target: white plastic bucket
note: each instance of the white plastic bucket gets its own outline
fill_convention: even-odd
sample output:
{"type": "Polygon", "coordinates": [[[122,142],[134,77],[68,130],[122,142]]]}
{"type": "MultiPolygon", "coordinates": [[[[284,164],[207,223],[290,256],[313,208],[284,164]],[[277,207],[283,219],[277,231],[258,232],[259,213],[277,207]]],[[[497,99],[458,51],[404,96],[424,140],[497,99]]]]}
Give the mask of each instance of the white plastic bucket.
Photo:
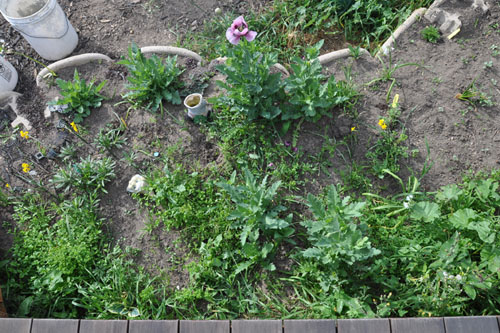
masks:
{"type": "Polygon", "coordinates": [[[18,79],[18,74],[15,68],[6,60],[0,56],[0,92],[11,91],[15,89],[18,79]]]}
{"type": "Polygon", "coordinates": [[[70,54],[75,48],[78,42],[78,37],[75,30],[56,0],[1,0],[0,5],[0,11],[4,17],[16,30],[20,32],[40,56],[47,60],[58,60],[63,58],[70,54]]]}
{"type": "Polygon", "coordinates": [[[203,98],[201,94],[197,93],[193,94],[191,94],[186,97],[184,101],[184,105],[188,110],[188,116],[193,119],[197,116],[207,116],[208,112],[206,108],[206,102],[203,98]]]}

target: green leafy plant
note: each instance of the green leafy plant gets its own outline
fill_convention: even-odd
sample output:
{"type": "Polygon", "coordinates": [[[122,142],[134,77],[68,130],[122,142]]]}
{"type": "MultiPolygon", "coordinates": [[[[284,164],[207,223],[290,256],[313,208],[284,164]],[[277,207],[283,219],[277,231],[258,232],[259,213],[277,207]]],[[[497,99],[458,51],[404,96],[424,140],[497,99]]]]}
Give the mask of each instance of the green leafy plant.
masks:
{"type": "Polygon", "coordinates": [[[463,92],[456,95],[455,98],[467,102],[474,107],[477,107],[478,104],[482,106],[486,106],[490,107],[494,105],[494,103],[491,98],[485,93],[479,90],[475,83],[477,79],[474,79],[464,90],[463,92]]]}
{"type": "Polygon", "coordinates": [[[127,99],[135,107],[144,107],[154,112],[161,108],[163,111],[162,104],[163,100],[173,104],[181,104],[181,99],[178,91],[183,88],[183,84],[179,77],[183,71],[177,65],[177,57],[167,57],[164,61],[154,54],[150,58],[146,58],[136,44],[132,44],[128,49],[128,58],[124,58],[118,63],[123,65],[127,68],[129,72],[127,89],[130,90],[124,94],[123,98],[127,99]]]}
{"type": "Polygon", "coordinates": [[[109,123],[106,127],[101,129],[95,139],[96,144],[101,147],[109,151],[115,148],[122,148],[125,144],[127,140],[124,136],[123,130],[122,126],[115,128],[109,123]]]}
{"type": "Polygon", "coordinates": [[[335,289],[335,285],[340,279],[348,277],[355,269],[356,265],[380,254],[380,251],[372,247],[371,243],[366,235],[367,225],[358,219],[363,216],[362,212],[366,205],[366,202],[352,202],[350,197],[341,198],[336,187],[332,185],[328,188],[325,201],[309,194],[308,199],[308,206],[313,214],[314,219],[305,221],[301,223],[305,228],[310,246],[300,252],[301,256],[318,264],[325,273],[319,283],[325,292],[335,289]]]}
{"type": "Polygon", "coordinates": [[[226,105],[230,107],[232,112],[241,113],[249,122],[260,117],[270,120],[276,118],[282,111],[279,104],[282,98],[283,90],[283,84],[280,73],[271,73],[271,68],[277,61],[277,54],[261,51],[255,42],[251,43],[243,39],[239,44],[228,49],[228,57],[225,64],[218,65],[217,68],[222,74],[226,75],[226,82],[217,81],[217,85],[226,90],[225,94],[220,96],[212,101],[219,105],[226,105]]]}
{"type": "Polygon", "coordinates": [[[97,86],[94,85],[94,79],[88,85],[85,79],[80,79],[80,77],[77,70],[75,69],[73,81],[66,81],[61,79],[57,79],[56,82],[61,90],[62,99],[52,101],[48,104],[57,105],[68,105],[68,108],[64,112],[74,112],[74,123],[80,123],[84,118],[89,116],[91,112],[91,108],[96,108],[101,106],[101,102],[106,98],[98,93],[100,92],[107,82],[106,80],[102,82],[97,86]]]}
{"type": "Polygon", "coordinates": [[[71,187],[76,188],[86,192],[92,192],[99,190],[105,192],[104,184],[115,177],[114,168],[116,163],[109,158],[104,158],[99,160],[93,159],[90,155],[86,158],[82,158],[80,162],[75,164],[70,164],[65,167],[60,169],[53,177],[52,182],[58,188],[63,188],[66,193],[71,187]]]}
{"type": "MultiPolygon", "coordinates": [[[[250,171],[244,168],[244,184],[240,185],[234,185],[236,178],[236,173],[233,174],[230,180],[226,183],[219,182],[218,185],[227,191],[236,205],[236,209],[230,214],[228,218],[233,221],[231,228],[237,229],[241,232],[239,236],[243,257],[250,259],[238,265],[237,272],[247,268],[255,262],[263,261],[267,261],[271,255],[275,252],[279,243],[293,234],[294,230],[290,225],[292,217],[291,213],[285,218],[281,218],[280,214],[284,212],[287,208],[281,205],[275,205],[274,201],[281,183],[279,181],[267,186],[267,175],[260,184],[250,171]],[[263,237],[263,245],[257,242],[263,237]]],[[[270,270],[275,270],[274,264],[268,262],[264,267],[270,270]]]]}
{"type": "Polygon", "coordinates": [[[326,77],[321,73],[322,68],[318,59],[319,51],[324,41],[320,41],[312,47],[308,48],[305,59],[296,57],[291,65],[293,72],[285,81],[286,83],[285,87],[287,95],[290,96],[289,102],[293,107],[282,113],[282,120],[297,119],[303,117],[309,121],[318,121],[323,115],[332,116],[332,114],[328,112],[333,106],[342,104],[349,100],[349,96],[344,96],[342,87],[337,84],[333,75],[328,80],[325,84],[320,84],[326,77]]]}
{"type": "Polygon", "coordinates": [[[359,45],[355,47],[348,45],[349,53],[354,59],[359,59],[361,56],[361,49],[359,45]]]}
{"type": "Polygon", "coordinates": [[[436,44],[440,38],[440,34],[438,29],[436,27],[432,26],[428,26],[420,31],[422,38],[428,42],[436,44]]]}
{"type": "Polygon", "coordinates": [[[407,138],[404,129],[400,132],[394,129],[392,129],[385,123],[384,119],[379,120],[380,132],[380,137],[376,142],[369,150],[366,154],[366,157],[371,161],[373,173],[380,178],[384,178],[386,169],[393,173],[399,172],[401,159],[408,157],[408,147],[403,145],[407,138]]]}

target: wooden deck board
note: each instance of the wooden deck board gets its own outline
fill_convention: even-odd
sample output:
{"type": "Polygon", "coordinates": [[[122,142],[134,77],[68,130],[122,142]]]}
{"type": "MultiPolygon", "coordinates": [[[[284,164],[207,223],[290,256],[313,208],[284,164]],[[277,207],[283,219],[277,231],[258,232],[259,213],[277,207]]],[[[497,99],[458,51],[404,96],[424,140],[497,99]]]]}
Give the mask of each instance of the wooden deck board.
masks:
{"type": "Polygon", "coordinates": [[[499,324],[496,317],[490,316],[481,317],[479,316],[475,317],[471,316],[469,317],[450,317],[444,318],[446,332],[449,333],[499,333],[499,324]]]}
{"type": "Polygon", "coordinates": [[[129,322],[129,333],[178,333],[178,329],[179,323],[177,320],[160,320],[162,321],[154,320],[133,320],[129,322]]]}
{"type": "Polygon", "coordinates": [[[343,319],[337,321],[338,333],[390,333],[390,326],[389,319],[343,319]]]}
{"type": "Polygon", "coordinates": [[[209,321],[195,320],[191,321],[185,320],[180,320],[180,326],[179,333],[230,333],[230,321],[215,321],[217,320],[209,321]]]}
{"type": "Polygon", "coordinates": [[[232,333],[256,333],[254,332],[263,333],[282,333],[282,320],[232,320],[231,323],[232,333]]]}
{"type": "Polygon", "coordinates": [[[393,333],[423,333],[421,332],[430,333],[445,333],[445,329],[444,322],[443,318],[399,318],[397,319],[390,319],[391,328],[393,333]]]}
{"type": "Polygon", "coordinates": [[[80,320],[80,326],[79,333],[128,333],[128,322],[125,320],[80,320]]]}
{"type": "Polygon", "coordinates": [[[284,320],[284,332],[287,333],[336,333],[336,325],[335,320],[284,320]]]}
{"type": "Polygon", "coordinates": [[[2,318],[0,321],[0,333],[30,333],[32,321],[32,319],[24,319],[6,318],[2,318]]]}
{"type": "Polygon", "coordinates": [[[78,333],[78,328],[79,320],[50,319],[33,319],[33,321],[31,333],[78,333]]]}

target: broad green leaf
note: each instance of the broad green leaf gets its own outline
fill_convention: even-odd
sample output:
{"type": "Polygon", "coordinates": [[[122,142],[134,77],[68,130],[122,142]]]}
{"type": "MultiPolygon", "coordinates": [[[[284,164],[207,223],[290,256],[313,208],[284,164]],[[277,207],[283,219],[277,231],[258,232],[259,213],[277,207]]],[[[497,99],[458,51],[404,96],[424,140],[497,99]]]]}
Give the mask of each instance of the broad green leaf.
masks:
{"type": "Polygon", "coordinates": [[[475,300],[476,296],[476,292],[475,288],[469,285],[464,285],[463,288],[466,294],[473,300],[475,300]]]}
{"type": "Polygon", "coordinates": [[[439,205],[435,203],[429,202],[418,202],[411,207],[411,215],[410,215],[412,219],[421,220],[425,222],[431,222],[437,219],[441,216],[439,205]]]}
{"type": "Polygon", "coordinates": [[[455,212],[449,219],[449,221],[455,228],[460,229],[466,229],[468,226],[470,221],[476,218],[478,216],[477,215],[474,210],[473,210],[469,208],[464,208],[466,209],[461,209],[455,212]]]}

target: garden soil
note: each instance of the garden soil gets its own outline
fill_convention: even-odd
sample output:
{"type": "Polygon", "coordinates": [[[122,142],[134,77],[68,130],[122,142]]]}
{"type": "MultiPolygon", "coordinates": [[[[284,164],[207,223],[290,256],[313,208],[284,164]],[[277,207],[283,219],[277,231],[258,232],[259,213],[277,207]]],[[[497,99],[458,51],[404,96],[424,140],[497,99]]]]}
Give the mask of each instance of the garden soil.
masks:
{"type": "MultiPolygon", "coordinates": [[[[500,71],[500,56],[493,56],[493,45],[500,46],[500,4],[491,2],[491,8],[486,14],[463,6],[457,6],[463,25],[461,32],[451,40],[443,37],[437,44],[430,44],[420,38],[420,30],[428,24],[424,19],[416,23],[398,39],[391,56],[391,64],[416,63],[420,66],[407,66],[394,71],[395,84],[388,100],[389,82],[368,83],[381,75],[383,68],[381,61],[366,55],[358,59],[348,58],[325,65],[325,73],[342,80],[348,67],[361,94],[355,109],[360,116],[353,118],[338,110],[332,110],[333,118],[326,118],[315,124],[303,123],[298,139],[298,149],[306,157],[319,154],[326,141],[330,143],[349,142],[328,152],[326,169],[308,177],[305,191],[316,193],[329,184],[342,182],[341,174],[349,170],[354,163],[365,164],[365,154],[377,139],[380,131],[377,127],[378,119],[387,116],[388,106],[397,92],[400,96],[401,124],[407,135],[411,157],[403,162],[401,176],[421,175],[426,165],[433,165],[422,180],[425,190],[432,191],[443,185],[458,182],[464,173],[499,168],[500,128],[500,71]],[[494,104],[486,107],[479,102],[468,103],[455,98],[473,83],[494,104]]],[[[129,110],[128,104],[120,103],[127,71],[120,64],[87,64],[78,70],[83,78],[109,81],[103,93],[110,97],[84,121],[84,136],[93,139],[106,124],[116,127],[122,122],[126,123],[126,146],[111,152],[117,156],[135,151],[134,165],[122,159],[117,162],[117,177],[107,188],[108,194],[102,198],[101,215],[105,220],[105,227],[116,243],[138,249],[137,262],[152,271],[167,271],[173,287],[182,287],[188,280],[187,273],[180,268],[185,264],[174,259],[190,257],[175,231],[165,232],[158,228],[146,229],[155,216],[149,216],[126,191],[128,181],[133,175],[159,163],[164,156],[200,167],[224,165],[224,159],[216,144],[202,134],[198,126],[185,119],[184,107],[165,104],[163,119],[143,110],[129,110]]],[[[232,9],[242,15],[252,7],[258,10],[271,1],[240,2],[235,0],[220,2],[209,0],[182,2],[134,0],[130,1],[73,1],[59,1],[79,34],[80,41],[75,53],[100,52],[118,60],[132,40],[141,46],[154,45],[172,45],[187,32],[200,30],[203,22],[213,16],[215,8],[232,9]]],[[[66,117],[55,113],[49,118],[43,117],[46,103],[57,96],[57,88],[44,85],[37,89],[34,82],[37,68],[24,57],[7,56],[21,74],[17,90],[24,95],[19,100],[19,112],[34,125],[29,135],[57,151],[70,142],[77,147],[78,156],[105,156],[110,152],[100,151],[91,141],[87,144],[65,128],[57,128],[66,117]]],[[[31,187],[14,175],[22,162],[28,159],[37,171],[37,179],[47,182],[56,168],[64,164],[61,160],[46,158],[37,162],[32,156],[38,151],[36,146],[22,142],[18,139],[14,144],[1,146],[0,172],[3,178],[8,180],[13,190],[22,193],[31,187]]],[[[208,96],[216,94],[212,66],[200,68],[190,59],[178,59],[187,68],[182,77],[192,89],[209,84],[205,91],[208,96]]],[[[9,47],[32,56],[36,56],[23,39],[0,19],[0,34],[9,47]]],[[[0,228],[0,258],[10,244],[6,231],[0,228]]],[[[0,220],[10,221],[11,211],[1,208],[0,220]]],[[[71,79],[73,68],[60,73],[61,79],[71,79]]],[[[385,180],[388,192],[398,191],[392,182],[385,180]]],[[[384,57],[385,66],[389,66],[389,57],[384,57]]]]}

